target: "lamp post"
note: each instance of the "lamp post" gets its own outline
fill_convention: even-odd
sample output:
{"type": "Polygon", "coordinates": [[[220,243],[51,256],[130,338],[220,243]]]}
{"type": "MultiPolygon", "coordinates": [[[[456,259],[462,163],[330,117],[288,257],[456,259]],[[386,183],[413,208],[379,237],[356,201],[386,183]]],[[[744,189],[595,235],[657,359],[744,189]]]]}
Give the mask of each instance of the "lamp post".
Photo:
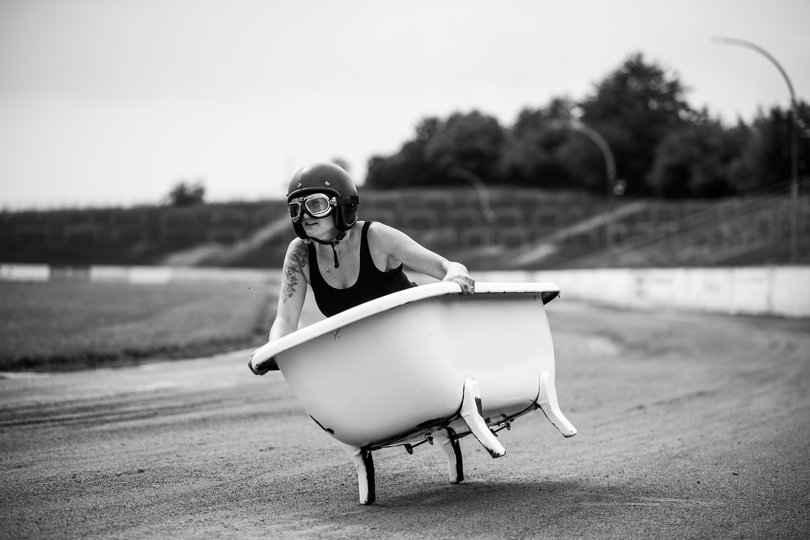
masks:
{"type": "Polygon", "coordinates": [[[615,158],[607,142],[601,134],[594,129],[586,125],[577,118],[571,118],[569,125],[571,129],[586,136],[597,146],[603,155],[606,167],[606,176],[607,182],[606,195],[610,196],[613,193],[617,186],[615,158]]]}
{"type": "MultiPolygon", "coordinates": [[[[625,182],[617,180],[616,175],[616,167],[614,155],[608,143],[599,132],[583,123],[580,119],[576,111],[572,111],[569,117],[565,121],[557,120],[552,122],[552,127],[569,129],[585,136],[598,147],[603,156],[605,162],[606,174],[606,183],[605,194],[608,198],[612,195],[622,195],[624,192],[625,182]]],[[[613,220],[611,217],[606,224],[605,230],[606,246],[612,246],[612,224],[613,220]]]]}
{"type": "Polygon", "coordinates": [[[455,166],[450,171],[450,176],[459,179],[464,180],[471,184],[475,189],[478,197],[483,217],[489,223],[493,223],[497,220],[497,216],[492,207],[490,202],[489,193],[483,181],[474,173],[463,167],[455,166]]]}
{"type": "Polygon", "coordinates": [[[620,195],[623,191],[624,183],[617,180],[615,159],[609,144],[599,132],[584,123],[572,113],[571,117],[564,121],[560,120],[556,120],[551,123],[552,127],[569,129],[585,136],[598,147],[603,156],[605,162],[606,174],[606,196],[613,194],[620,195]]]}
{"type": "Polygon", "coordinates": [[[777,60],[765,49],[753,43],[740,39],[724,37],[713,37],[712,40],[716,43],[747,48],[754,51],[768,59],[778,70],[787,84],[790,95],[792,123],[791,128],[791,202],[792,209],[791,216],[791,262],[795,262],[797,258],[798,240],[798,197],[799,193],[798,170],[798,143],[797,139],[798,123],[797,103],[793,86],[788,74],[777,60]]]}

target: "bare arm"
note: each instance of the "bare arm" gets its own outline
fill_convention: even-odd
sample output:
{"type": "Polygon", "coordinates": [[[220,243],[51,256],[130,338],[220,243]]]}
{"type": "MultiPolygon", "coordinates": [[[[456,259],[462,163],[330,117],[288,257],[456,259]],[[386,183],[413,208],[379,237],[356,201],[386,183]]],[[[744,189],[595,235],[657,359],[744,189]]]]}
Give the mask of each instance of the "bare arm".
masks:
{"type": "Polygon", "coordinates": [[[290,244],[286,254],[283,269],[279,296],[275,320],[271,327],[268,340],[273,341],[297,330],[307,290],[307,283],[304,273],[304,269],[308,263],[307,244],[299,239],[295,239],[290,244]]]}
{"type": "Polygon", "coordinates": [[[373,249],[380,255],[386,257],[386,269],[398,266],[400,262],[412,269],[443,281],[452,281],[458,283],[465,294],[474,292],[474,286],[475,282],[464,265],[460,263],[451,261],[440,255],[426,248],[401,231],[381,223],[374,223],[369,232],[373,249]]]}
{"type": "MultiPolygon", "coordinates": [[[[308,263],[307,244],[299,239],[295,239],[290,244],[287,251],[282,272],[280,291],[275,319],[269,332],[268,342],[272,342],[297,330],[306,294],[307,286],[304,270],[308,263]]],[[[268,371],[279,369],[274,358],[267,359],[259,365],[253,365],[252,357],[248,364],[252,372],[257,375],[263,375],[268,371]]]]}

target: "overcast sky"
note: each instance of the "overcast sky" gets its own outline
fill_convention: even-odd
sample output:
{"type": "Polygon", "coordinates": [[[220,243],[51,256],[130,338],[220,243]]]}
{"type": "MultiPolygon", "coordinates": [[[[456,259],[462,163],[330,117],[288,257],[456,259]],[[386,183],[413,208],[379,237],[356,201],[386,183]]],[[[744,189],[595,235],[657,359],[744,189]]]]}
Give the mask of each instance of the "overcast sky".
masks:
{"type": "Polygon", "coordinates": [[[361,179],[370,156],[393,154],[412,134],[420,119],[476,109],[511,125],[521,108],[546,106],[553,97],[581,98],[636,51],[678,76],[689,89],[687,101],[733,123],[738,116],[750,121],[760,107],[789,106],[788,87],[772,63],[748,49],[712,44],[711,36],[729,36],[757,43],[778,59],[791,78],[798,97],[806,101],[810,85],[810,0],[525,0],[521,1],[433,0],[0,0],[0,208],[101,206],[159,202],[178,181],[203,179],[210,200],[225,201],[283,197],[290,174],[309,162],[341,157],[361,179]]]}

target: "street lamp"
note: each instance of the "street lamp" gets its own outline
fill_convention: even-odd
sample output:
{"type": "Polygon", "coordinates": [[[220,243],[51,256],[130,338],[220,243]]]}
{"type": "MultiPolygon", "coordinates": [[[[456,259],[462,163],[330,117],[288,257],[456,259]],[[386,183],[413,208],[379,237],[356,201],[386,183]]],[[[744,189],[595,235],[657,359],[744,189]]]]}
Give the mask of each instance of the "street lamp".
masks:
{"type": "Polygon", "coordinates": [[[572,118],[569,124],[570,128],[575,131],[584,135],[596,144],[596,145],[602,153],[605,161],[606,167],[607,186],[606,193],[609,196],[621,186],[617,183],[615,159],[613,154],[607,142],[601,134],[594,129],[588,126],[577,118],[572,118]]]}
{"type": "Polygon", "coordinates": [[[767,51],[756,44],[740,39],[724,37],[713,37],[712,41],[721,44],[744,47],[759,53],[770,61],[779,71],[787,84],[790,93],[792,122],[791,129],[791,201],[792,205],[791,228],[791,261],[795,262],[797,258],[798,210],[799,183],[798,178],[798,144],[797,140],[798,122],[797,104],[793,85],[787,73],[777,60],[767,51]]]}
{"type": "Polygon", "coordinates": [[[475,188],[479,201],[483,217],[489,223],[493,223],[497,220],[497,216],[492,207],[490,201],[489,193],[483,181],[474,173],[465,168],[456,166],[449,171],[451,177],[463,180],[469,183],[475,188]]]}
{"type": "Polygon", "coordinates": [[[559,128],[565,128],[584,135],[596,145],[602,154],[605,162],[606,172],[606,193],[609,197],[612,194],[621,195],[624,191],[625,183],[621,181],[617,180],[615,158],[609,145],[602,135],[597,131],[584,123],[578,118],[573,113],[571,117],[563,121],[559,120],[552,122],[552,127],[559,128]]]}

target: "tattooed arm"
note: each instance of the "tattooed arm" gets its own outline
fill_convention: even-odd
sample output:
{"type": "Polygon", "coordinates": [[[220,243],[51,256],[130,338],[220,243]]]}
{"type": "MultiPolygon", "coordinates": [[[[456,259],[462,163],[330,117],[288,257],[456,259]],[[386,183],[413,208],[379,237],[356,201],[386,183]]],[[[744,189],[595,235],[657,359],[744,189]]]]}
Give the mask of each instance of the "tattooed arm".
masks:
{"type": "Polygon", "coordinates": [[[305,268],[308,272],[308,247],[306,242],[296,238],[290,243],[285,257],[276,317],[269,334],[269,342],[291,333],[297,329],[307,290],[307,280],[305,276],[305,268]]]}

